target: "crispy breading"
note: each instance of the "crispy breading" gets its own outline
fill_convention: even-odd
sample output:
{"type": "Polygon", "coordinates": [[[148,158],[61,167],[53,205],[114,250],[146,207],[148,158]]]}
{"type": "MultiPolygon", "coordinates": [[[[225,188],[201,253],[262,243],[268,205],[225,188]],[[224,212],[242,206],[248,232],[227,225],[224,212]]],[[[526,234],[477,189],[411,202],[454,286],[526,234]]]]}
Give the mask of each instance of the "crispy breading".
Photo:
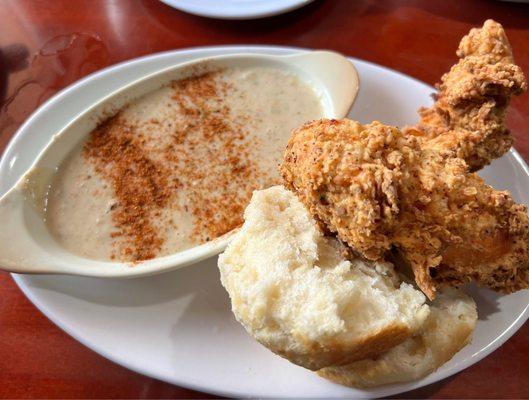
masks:
{"type": "Polygon", "coordinates": [[[296,194],[320,223],[361,255],[372,260],[383,259],[390,248],[395,246],[414,271],[416,282],[429,298],[434,298],[436,289],[445,285],[455,286],[472,281],[495,290],[508,293],[529,286],[529,219],[524,206],[515,204],[508,192],[494,190],[475,174],[470,172],[464,160],[425,144],[430,143],[420,135],[405,134],[396,128],[376,122],[364,126],[352,120],[318,120],[307,124],[294,131],[286,150],[281,172],[286,186],[296,194]]]}
{"type": "Polygon", "coordinates": [[[481,28],[474,28],[461,40],[457,54],[460,59],[441,79],[441,83],[437,85],[436,103],[431,107],[419,109],[421,120],[416,128],[425,133],[426,137],[434,140],[433,146],[455,152],[457,156],[464,159],[471,170],[475,171],[490,163],[493,159],[502,156],[511,146],[513,141],[509,131],[505,125],[506,110],[513,95],[518,95],[526,90],[527,84],[521,68],[514,63],[511,47],[501,25],[493,20],[487,20],[481,28]]]}
{"type": "Polygon", "coordinates": [[[421,120],[417,126],[405,128],[403,132],[376,122],[363,126],[353,121],[322,120],[305,125],[294,132],[286,151],[282,172],[286,186],[295,191],[324,229],[335,233],[355,251],[372,260],[382,259],[393,246],[413,268],[417,283],[430,298],[434,298],[436,288],[446,285],[458,285],[472,280],[498,291],[511,292],[529,286],[529,219],[524,206],[515,204],[508,192],[495,191],[473,172],[506,152],[512,144],[512,138],[505,124],[505,113],[511,97],[525,91],[527,86],[521,69],[514,64],[511,48],[500,24],[488,19],[481,29],[473,29],[462,40],[457,53],[461,60],[441,79],[434,106],[420,110],[421,120]]]}

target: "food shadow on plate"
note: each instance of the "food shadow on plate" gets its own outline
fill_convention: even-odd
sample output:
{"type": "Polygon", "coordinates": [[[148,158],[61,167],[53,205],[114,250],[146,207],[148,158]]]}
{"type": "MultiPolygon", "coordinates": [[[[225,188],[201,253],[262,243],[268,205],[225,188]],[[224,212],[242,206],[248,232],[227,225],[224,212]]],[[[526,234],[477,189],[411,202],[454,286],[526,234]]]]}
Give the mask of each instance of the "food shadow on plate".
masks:
{"type": "MultiPolygon", "coordinates": [[[[217,256],[215,256],[196,264],[178,270],[146,277],[126,279],[106,279],[72,276],[59,276],[41,275],[25,276],[24,281],[29,287],[37,289],[58,292],[67,296],[92,303],[115,307],[138,307],[154,305],[190,296],[206,301],[220,310],[230,313],[228,296],[221,285],[217,265],[217,256]]],[[[141,264],[133,267],[134,268],[141,268],[141,264]]]]}
{"type": "Polygon", "coordinates": [[[463,288],[463,291],[471,297],[473,298],[477,305],[478,315],[478,320],[483,321],[488,320],[491,315],[497,313],[501,311],[499,305],[500,305],[499,300],[500,297],[506,295],[499,293],[495,292],[486,288],[481,288],[473,284],[469,284],[463,288]]]}
{"type": "MultiPolygon", "coordinates": [[[[139,307],[153,305],[188,297],[192,299],[186,311],[193,314],[193,310],[200,306],[200,311],[213,315],[221,315],[225,318],[235,321],[232,314],[228,295],[220,283],[219,273],[217,266],[218,257],[216,256],[196,264],[179,270],[147,277],[120,280],[70,276],[54,276],[51,280],[49,275],[40,275],[26,276],[25,281],[28,286],[41,290],[54,291],[70,297],[79,299],[92,303],[115,307],[139,307]]],[[[479,320],[487,320],[489,316],[500,311],[499,300],[502,294],[470,284],[463,290],[477,302],[479,311],[479,320]]],[[[403,267],[398,260],[393,259],[401,271],[403,267]]],[[[133,268],[141,268],[140,264],[133,268]]]]}
{"type": "MultiPolygon", "coordinates": [[[[474,299],[478,310],[478,320],[488,320],[490,315],[500,312],[500,307],[499,298],[504,295],[485,288],[481,288],[473,283],[461,287],[461,289],[469,296],[474,299]]],[[[398,272],[404,275],[410,282],[414,281],[412,269],[403,259],[394,248],[390,257],[390,261],[394,264],[398,272]]]]}

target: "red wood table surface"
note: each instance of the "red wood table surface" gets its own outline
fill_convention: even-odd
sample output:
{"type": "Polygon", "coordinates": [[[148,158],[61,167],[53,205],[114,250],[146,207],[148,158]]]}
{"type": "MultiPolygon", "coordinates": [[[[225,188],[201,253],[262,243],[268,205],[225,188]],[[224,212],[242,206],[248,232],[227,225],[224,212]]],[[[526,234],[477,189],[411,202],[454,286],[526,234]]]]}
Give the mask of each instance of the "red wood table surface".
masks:
{"type": "MultiPolygon", "coordinates": [[[[274,44],[331,49],[393,68],[432,84],[454,61],[458,40],[473,26],[479,25],[487,18],[495,18],[506,28],[519,64],[529,74],[529,5],[481,0],[318,0],[306,7],[286,15],[255,21],[218,21],[187,15],[154,0],[0,0],[0,152],[16,129],[39,104],[59,90],[90,72],[121,61],[165,50],[205,45],[244,43],[274,44]]],[[[174,386],[135,374],[106,360],[78,343],[49,322],[20,292],[8,274],[0,273],[0,398],[116,398],[203,397],[207,395],[174,386]]],[[[481,398],[529,398],[529,325],[526,324],[511,340],[483,361],[444,381],[401,396],[406,397],[481,398]]],[[[529,94],[514,101],[509,120],[517,140],[515,146],[529,161],[529,94]]]]}

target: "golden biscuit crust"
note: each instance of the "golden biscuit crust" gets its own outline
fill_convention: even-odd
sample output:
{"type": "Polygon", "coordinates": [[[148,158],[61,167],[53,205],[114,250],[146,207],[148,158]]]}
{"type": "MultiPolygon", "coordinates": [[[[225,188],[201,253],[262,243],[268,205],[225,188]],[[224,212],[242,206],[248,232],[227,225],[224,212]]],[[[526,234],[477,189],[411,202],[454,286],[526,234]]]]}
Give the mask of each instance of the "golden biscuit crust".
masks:
{"type": "Polygon", "coordinates": [[[356,362],[345,366],[325,368],[317,372],[320,376],[343,385],[354,387],[371,387],[380,385],[413,380],[421,378],[434,371],[450,359],[462,348],[471,341],[472,335],[476,325],[477,319],[476,305],[472,299],[460,291],[453,289],[443,290],[430,307],[430,314],[424,325],[422,332],[409,339],[380,356],[356,362]]]}

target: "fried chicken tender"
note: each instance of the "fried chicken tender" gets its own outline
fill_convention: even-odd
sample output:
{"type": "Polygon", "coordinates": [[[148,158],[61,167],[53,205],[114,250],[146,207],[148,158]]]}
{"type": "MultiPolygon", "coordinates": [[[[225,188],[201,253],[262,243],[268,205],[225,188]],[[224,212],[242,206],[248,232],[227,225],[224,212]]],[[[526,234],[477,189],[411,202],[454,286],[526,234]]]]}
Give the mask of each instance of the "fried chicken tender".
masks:
{"type": "Polygon", "coordinates": [[[436,289],[445,286],[456,286],[472,281],[495,290],[507,293],[529,287],[529,218],[523,205],[515,204],[508,192],[495,190],[474,173],[469,172],[465,161],[447,152],[440,152],[421,136],[406,134],[395,128],[376,122],[365,126],[350,120],[321,120],[308,123],[295,130],[287,146],[281,171],[286,186],[296,194],[324,228],[336,233],[338,238],[367,259],[381,260],[393,246],[412,267],[417,284],[430,299],[434,299],[436,289]]]}
{"type": "Polygon", "coordinates": [[[505,125],[506,110],[513,95],[519,95],[528,88],[522,69],[514,63],[511,47],[501,25],[493,20],[487,20],[482,27],[473,29],[461,40],[457,54],[460,59],[441,79],[441,83],[436,86],[438,90],[435,104],[430,108],[419,109],[421,119],[415,130],[423,133],[428,138],[433,140],[430,146],[438,149],[438,151],[447,150],[465,160],[472,171],[478,170],[505,153],[511,147],[513,139],[505,125]]]}

